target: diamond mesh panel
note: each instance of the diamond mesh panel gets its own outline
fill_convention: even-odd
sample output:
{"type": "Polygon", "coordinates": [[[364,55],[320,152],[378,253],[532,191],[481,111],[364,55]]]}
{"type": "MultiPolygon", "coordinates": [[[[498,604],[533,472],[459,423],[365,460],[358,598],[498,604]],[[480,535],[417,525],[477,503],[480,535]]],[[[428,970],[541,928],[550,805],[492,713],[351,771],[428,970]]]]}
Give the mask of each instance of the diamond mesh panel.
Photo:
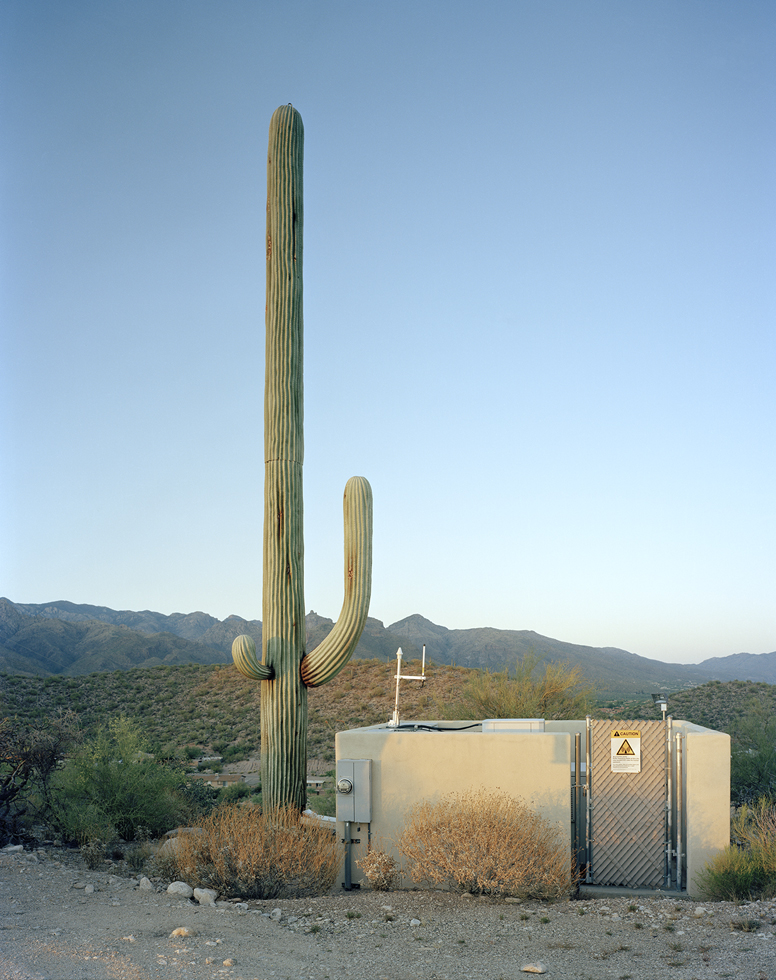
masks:
{"type": "Polygon", "coordinates": [[[657,887],[664,884],[666,819],[666,772],[665,768],[666,728],[664,721],[630,721],[593,720],[591,724],[591,844],[590,856],[592,881],[597,884],[633,887],[657,887]],[[618,729],[641,731],[641,772],[611,772],[611,734],[618,729]]]}

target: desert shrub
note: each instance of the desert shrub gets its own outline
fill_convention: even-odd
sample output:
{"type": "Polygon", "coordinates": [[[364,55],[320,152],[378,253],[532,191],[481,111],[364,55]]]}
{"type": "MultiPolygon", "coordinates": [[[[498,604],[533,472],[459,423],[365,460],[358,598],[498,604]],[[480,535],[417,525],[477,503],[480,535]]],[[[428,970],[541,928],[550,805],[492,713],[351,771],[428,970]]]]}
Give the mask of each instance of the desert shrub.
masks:
{"type": "Polygon", "coordinates": [[[209,785],[204,780],[193,780],[181,789],[180,793],[190,813],[194,815],[193,819],[207,814],[214,808],[218,801],[220,791],[209,785]]]}
{"type": "Polygon", "coordinates": [[[46,721],[20,724],[7,718],[0,720],[0,845],[12,840],[27,837],[31,819],[45,819],[50,803],[50,787],[52,777],[61,764],[66,752],[78,739],[77,720],[71,712],[46,721]]]}
{"type": "Polygon", "coordinates": [[[287,809],[261,811],[258,807],[230,805],[218,807],[197,825],[201,832],[180,835],[174,853],[174,872],[193,886],[213,888],[223,896],[260,899],[301,897],[324,894],[333,886],[344,856],[343,847],[331,829],[316,821],[306,820],[295,811],[287,809]]]}
{"type": "Polygon", "coordinates": [[[548,719],[585,718],[593,702],[593,688],[583,681],[580,668],[568,664],[544,663],[543,670],[539,670],[542,658],[533,654],[528,654],[517,662],[512,671],[506,670],[494,673],[487,671],[474,671],[462,688],[460,699],[444,710],[445,716],[476,719],[487,718],[515,718],[538,717],[548,719]]]}
{"type": "Polygon", "coordinates": [[[762,705],[753,703],[747,712],[730,726],[732,755],[731,760],[731,798],[736,803],[750,803],[765,796],[776,801],[776,717],[762,705]]]}
{"type": "Polygon", "coordinates": [[[220,751],[224,763],[239,761],[250,758],[251,754],[256,751],[256,745],[247,741],[242,740],[227,746],[220,751]]]}
{"type": "Polygon", "coordinates": [[[716,900],[747,900],[773,897],[776,893],[776,807],[770,799],[762,798],[754,805],[743,804],[738,810],[731,824],[731,846],[718,853],[706,864],[696,881],[706,896],[716,900]]]}
{"type": "Polygon", "coordinates": [[[136,872],[140,872],[154,856],[157,848],[148,841],[141,840],[127,850],[126,855],[127,864],[136,872]]]}
{"type": "Polygon", "coordinates": [[[87,867],[91,870],[95,870],[99,868],[106,856],[106,844],[98,838],[93,838],[80,846],[80,852],[87,867]]]}
{"type": "Polygon", "coordinates": [[[423,801],[412,809],[408,815],[398,842],[399,848],[408,861],[410,874],[415,881],[476,893],[547,899],[568,895],[574,886],[568,842],[559,830],[522,802],[499,791],[480,790],[448,795],[437,802],[423,801]]]}
{"type": "Polygon", "coordinates": [[[394,858],[383,849],[376,846],[369,846],[366,856],[356,861],[357,866],[362,870],[371,888],[378,891],[385,891],[390,890],[401,876],[401,871],[394,858]]]}
{"type": "Polygon", "coordinates": [[[184,793],[186,775],[175,767],[159,763],[144,751],[144,742],[137,724],[121,716],[98,731],[97,735],[84,743],[52,778],[52,805],[50,821],[54,829],[66,839],[83,844],[93,839],[109,841],[117,835],[126,840],[134,839],[137,829],[143,827],[156,837],[191,817],[191,807],[184,793]]]}
{"type": "Polygon", "coordinates": [[[251,789],[245,782],[238,782],[225,787],[219,791],[219,803],[226,803],[235,802],[241,799],[245,799],[251,795],[251,789]]]}

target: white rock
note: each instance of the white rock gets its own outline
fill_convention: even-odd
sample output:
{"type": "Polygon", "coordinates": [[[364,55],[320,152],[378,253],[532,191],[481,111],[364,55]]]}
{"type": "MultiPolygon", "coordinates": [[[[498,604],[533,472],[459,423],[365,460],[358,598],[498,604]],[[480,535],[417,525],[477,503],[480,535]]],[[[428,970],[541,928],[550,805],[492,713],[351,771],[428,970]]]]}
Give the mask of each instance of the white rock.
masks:
{"type": "Polygon", "coordinates": [[[411,927],[416,927],[421,925],[421,920],[420,920],[416,918],[412,918],[410,922],[411,927]]]}
{"type": "Polygon", "coordinates": [[[521,968],[522,972],[537,974],[543,974],[547,972],[546,966],[542,962],[538,961],[536,962],[527,964],[521,968]]]}
{"type": "Polygon", "coordinates": [[[93,894],[95,890],[93,885],[91,884],[87,884],[84,889],[85,894],[93,894]]]}
{"type": "Polygon", "coordinates": [[[273,921],[280,921],[282,917],[282,910],[279,908],[274,908],[268,917],[273,921]]]}
{"type": "Polygon", "coordinates": [[[215,890],[206,888],[193,888],[193,898],[201,905],[214,905],[218,896],[215,890]]]}
{"type": "Polygon", "coordinates": [[[23,851],[23,845],[13,845],[9,844],[2,848],[2,853],[8,853],[6,854],[14,853],[18,853],[23,851]]]}
{"type": "Polygon", "coordinates": [[[698,918],[702,917],[708,914],[708,910],[702,907],[699,907],[694,910],[693,915],[698,918]]]}
{"type": "Polygon", "coordinates": [[[150,880],[145,876],[140,879],[139,884],[139,889],[146,891],[154,891],[154,886],[150,880]]]}
{"type": "Polygon", "coordinates": [[[193,888],[186,883],[181,881],[173,881],[167,888],[167,893],[173,895],[179,895],[186,898],[191,898],[194,894],[193,888]]]}

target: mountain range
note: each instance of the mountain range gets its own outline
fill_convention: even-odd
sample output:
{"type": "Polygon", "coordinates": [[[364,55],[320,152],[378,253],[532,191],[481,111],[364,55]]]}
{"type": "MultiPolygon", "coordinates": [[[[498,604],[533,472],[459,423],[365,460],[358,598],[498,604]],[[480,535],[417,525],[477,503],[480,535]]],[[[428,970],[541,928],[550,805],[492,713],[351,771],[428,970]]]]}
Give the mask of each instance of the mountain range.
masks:
{"type": "MultiPolygon", "coordinates": [[[[94,672],[183,663],[230,663],[233,637],[247,632],[261,645],[261,622],[232,615],[221,621],[203,612],[164,614],[151,611],[118,611],[105,607],[61,601],[39,604],[15,603],[5,598],[0,599],[0,672],[8,674],[77,676],[94,672]]],[[[776,684],[776,652],[756,655],[745,653],[707,659],[696,665],[672,664],[645,658],[618,648],[584,646],[546,637],[533,631],[484,628],[451,631],[416,614],[385,627],[381,621],[369,617],[354,657],[391,660],[400,645],[406,658],[419,658],[424,643],[429,662],[500,671],[530,653],[550,662],[565,662],[580,667],[585,678],[594,685],[598,699],[639,696],[655,692],[675,691],[714,680],[752,680],[776,684]]],[[[311,611],[306,617],[308,649],[317,646],[333,627],[334,622],[311,611]]]]}

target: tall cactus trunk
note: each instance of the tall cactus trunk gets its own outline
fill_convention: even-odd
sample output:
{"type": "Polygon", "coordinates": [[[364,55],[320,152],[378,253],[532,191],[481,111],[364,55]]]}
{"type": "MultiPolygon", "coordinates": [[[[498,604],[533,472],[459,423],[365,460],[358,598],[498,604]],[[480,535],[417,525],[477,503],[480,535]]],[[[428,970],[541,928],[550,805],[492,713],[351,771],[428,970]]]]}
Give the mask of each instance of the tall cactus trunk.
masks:
{"type": "Polygon", "coordinates": [[[233,644],[233,659],[240,672],[262,681],[261,722],[262,790],[265,806],[304,809],[306,799],[307,687],[325,683],[344,666],[358,643],[368,613],[371,585],[372,496],[368,481],[357,476],[347,482],[344,501],[345,535],[345,603],[334,630],[310,656],[306,656],[303,562],[303,316],[302,312],[303,128],[300,114],[290,105],[277,108],[270,123],[267,180],[266,287],[266,339],[264,425],[265,459],[262,625],[262,663],[257,661],[255,645],[249,636],[238,637],[233,644]]]}
{"type": "Polygon", "coordinates": [[[264,410],[265,486],[263,549],[262,662],[274,670],[274,677],[262,684],[261,711],[262,791],[265,800],[304,809],[306,787],[307,691],[301,679],[300,664],[305,652],[305,633],[303,513],[303,304],[302,273],[303,249],[303,126],[301,116],[290,104],[276,109],[270,125],[267,173],[265,397],[264,410]]]}

